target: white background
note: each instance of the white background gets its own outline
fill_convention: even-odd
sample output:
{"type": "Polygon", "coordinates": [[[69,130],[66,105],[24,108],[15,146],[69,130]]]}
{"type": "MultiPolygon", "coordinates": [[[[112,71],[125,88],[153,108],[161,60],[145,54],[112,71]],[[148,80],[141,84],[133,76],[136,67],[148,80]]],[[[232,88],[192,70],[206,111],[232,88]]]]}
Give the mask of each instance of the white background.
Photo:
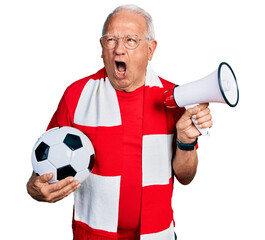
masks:
{"type": "Polygon", "coordinates": [[[147,10],[153,16],[158,46],[152,64],[157,74],[178,84],[182,84],[202,78],[217,68],[220,62],[225,61],[231,65],[237,77],[240,90],[240,100],[237,108],[231,108],[224,104],[211,104],[214,125],[210,137],[200,137],[198,174],[188,187],[175,183],[173,203],[178,240],[223,240],[246,239],[264,240],[265,206],[264,185],[265,181],[264,132],[264,86],[265,27],[264,6],[262,1],[228,0],[144,1],[140,0],[122,1],[48,0],[44,1],[32,0],[10,0],[0,2],[0,70],[1,132],[0,136],[1,156],[1,228],[0,238],[11,239],[65,239],[72,239],[71,227],[73,195],[56,204],[40,203],[30,198],[26,191],[26,183],[32,172],[30,157],[32,147],[36,140],[44,131],[66,87],[72,82],[95,72],[103,66],[99,41],[102,25],[108,13],[120,4],[135,3],[147,10]]]}

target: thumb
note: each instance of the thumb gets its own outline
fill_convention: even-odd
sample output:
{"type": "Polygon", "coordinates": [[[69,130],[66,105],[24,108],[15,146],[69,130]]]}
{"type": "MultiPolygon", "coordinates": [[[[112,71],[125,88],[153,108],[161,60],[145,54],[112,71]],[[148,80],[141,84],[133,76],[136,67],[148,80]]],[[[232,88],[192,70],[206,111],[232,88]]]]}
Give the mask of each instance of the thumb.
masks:
{"type": "Polygon", "coordinates": [[[41,183],[46,183],[50,181],[53,177],[53,173],[49,173],[41,175],[39,179],[41,183]]]}
{"type": "Polygon", "coordinates": [[[183,118],[183,120],[187,120],[190,119],[200,111],[200,110],[199,106],[195,106],[195,107],[188,108],[184,113],[182,116],[183,118]]]}

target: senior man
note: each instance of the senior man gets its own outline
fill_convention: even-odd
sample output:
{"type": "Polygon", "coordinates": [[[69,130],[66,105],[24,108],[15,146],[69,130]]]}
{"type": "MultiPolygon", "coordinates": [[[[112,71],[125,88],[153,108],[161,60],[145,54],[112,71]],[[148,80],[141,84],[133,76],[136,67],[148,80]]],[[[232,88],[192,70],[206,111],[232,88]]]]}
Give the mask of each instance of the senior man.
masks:
{"type": "Polygon", "coordinates": [[[79,182],[70,177],[53,184],[48,183],[53,174],[46,174],[39,176],[33,173],[27,184],[28,193],[35,199],[39,201],[55,202],[62,199],[75,191],[73,230],[75,240],[94,239],[110,240],[115,239],[138,240],[175,240],[174,231],[173,211],[171,204],[174,175],[181,184],[189,184],[195,176],[198,161],[196,150],[197,138],[201,135],[192,122],[193,117],[202,128],[212,127],[211,115],[207,104],[202,104],[194,108],[186,110],[178,108],[174,109],[167,109],[163,103],[163,93],[175,85],[157,76],[150,66],[149,62],[152,58],[157,45],[154,34],[151,16],[142,9],[134,5],[126,5],[117,8],[106,19],[103,29],[103,35],[100,40],[102,48],[102,56],[105,67],[94,74],[76,82],[67,88],[47,129],[59,126],[71,126],[79,129],[85,133],[91,140],[95,149],[96,161],[92,172],[86,181],[81,186],[79,182]]]}

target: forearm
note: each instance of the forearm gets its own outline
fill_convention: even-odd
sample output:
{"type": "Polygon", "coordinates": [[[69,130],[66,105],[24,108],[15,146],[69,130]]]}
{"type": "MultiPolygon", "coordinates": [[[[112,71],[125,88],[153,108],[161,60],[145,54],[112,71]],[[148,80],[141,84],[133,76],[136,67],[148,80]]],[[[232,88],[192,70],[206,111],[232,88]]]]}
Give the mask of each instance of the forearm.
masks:
{"type": "Polygon", "coordinates": [[[212,124],[210,110],[208,107],[209,103],[205,103],[186,110],[176,124],[177,136],[178,141],[183,144],[189,144],[188,148],[194,146],[194,150],[190,151],[184,151],[180,149],[180,148],[184,149],[181,144],[177,144],[181,147],[177,147],[176,153],[173,162],[173,168],[175,175],[179,182],[186,185],[190,183],[193,179],[196,173],[197,169],[198,161],[196,149],[194,145],[196,143],[196,139],[201,135],[200,133],[193,123],[192,119],[196,121],[196,124],[203,128],[212,127],[212,124]]]}
{"type": "Polygon", "coordinates": [[[198,160],[196,149],[192,151],[183,151],[178,148],[177,148],[175,156],[173,160],[173,169],[176,177],[180,183],[186,185],[190,183],[193,179],[195,176],[197,170],[198,160]]]}

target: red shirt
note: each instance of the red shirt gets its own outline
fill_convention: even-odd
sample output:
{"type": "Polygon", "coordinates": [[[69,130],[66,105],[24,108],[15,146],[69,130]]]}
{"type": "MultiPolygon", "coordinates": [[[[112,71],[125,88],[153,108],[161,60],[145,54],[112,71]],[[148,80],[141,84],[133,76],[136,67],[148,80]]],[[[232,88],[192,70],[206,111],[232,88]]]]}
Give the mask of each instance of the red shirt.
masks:
{"type": "MultiPolygon", "coordinates": [[[[73,230],[77,239],[99,239],[97,238],[108,239],[118,233],[118,239],[135,240],[139,240],[140,217],[146,221],[141,221],[141,234],[145,234],[157,232],[161,229],[167,229],[169,224],[172,220],[173,213],[171,207],[172,185],[172,176],[169,180],[169,184],[161,185],[149,185],[143,188],[142,173],[142,152],[143,144],[142,140],[144,135],[153,135],[157,133],[168,134],[172,134],[175,128],[174,124],[181,115],[181,111],[177,109],[178,111],[167,109],[165,118],[160,114],[165,114],[161,100],[161,89],[156,88],[142,87],[130,93],[116,91],[119,107],[121,125],[115,125],[111,127],[87,125],[74,122],[75,112],[82,93],[88,81],[97,81],[107,76],[103,68],[96,74],[80,80],[69,87],[60,102],[58,108],[51,121],[48,128],[60,126],[71,126],[76,127],[85,133],[91,140],[97,152],[97,159],[100,159],[94,167],[93,171],[94,175],[105,176],[121,176],[120,181],[119,198],[119,209],[117,217],[118,229],[117,233],[108,232],[99,228],[92,228],[85,222],[73,221],[73,230]],[[143,211],[141,204],[146,207],[151,199],[154,203],[148,211],[143,211]],[[153,105],[156,100],[159,104],[154,109],[153,105]],[[157,123],[156,119],[160,119],[161,125],[157,123]],[[142,127],[145,122],[145,129],[142,127]],[[108,145],[108,149],[103,148],[108,145]],[[145,107],[143,105],[145,99],[145,107]]],[[[168,89],[174,85],[160,78],[163,83],[163,88],[168,89]]],[[[100,216],[104,218],[104,211],[100,216]]]]}
{"type": "Polygon", "coordinates": [[[125,148],[123,150],[124,159],[122,169],[123,174],[122,175],[120,193],[119,217],[118,226],[118,237],[122,239],[131,240],[129,239],[135,240],[139,239],[140,233],[140,219],[141,199],[142,177],[142,133],[143,111],[143,106],[144,86],[143,86],[130,93],[115,90],[118,97],[123,129],[123,140],[125,148]]]}

